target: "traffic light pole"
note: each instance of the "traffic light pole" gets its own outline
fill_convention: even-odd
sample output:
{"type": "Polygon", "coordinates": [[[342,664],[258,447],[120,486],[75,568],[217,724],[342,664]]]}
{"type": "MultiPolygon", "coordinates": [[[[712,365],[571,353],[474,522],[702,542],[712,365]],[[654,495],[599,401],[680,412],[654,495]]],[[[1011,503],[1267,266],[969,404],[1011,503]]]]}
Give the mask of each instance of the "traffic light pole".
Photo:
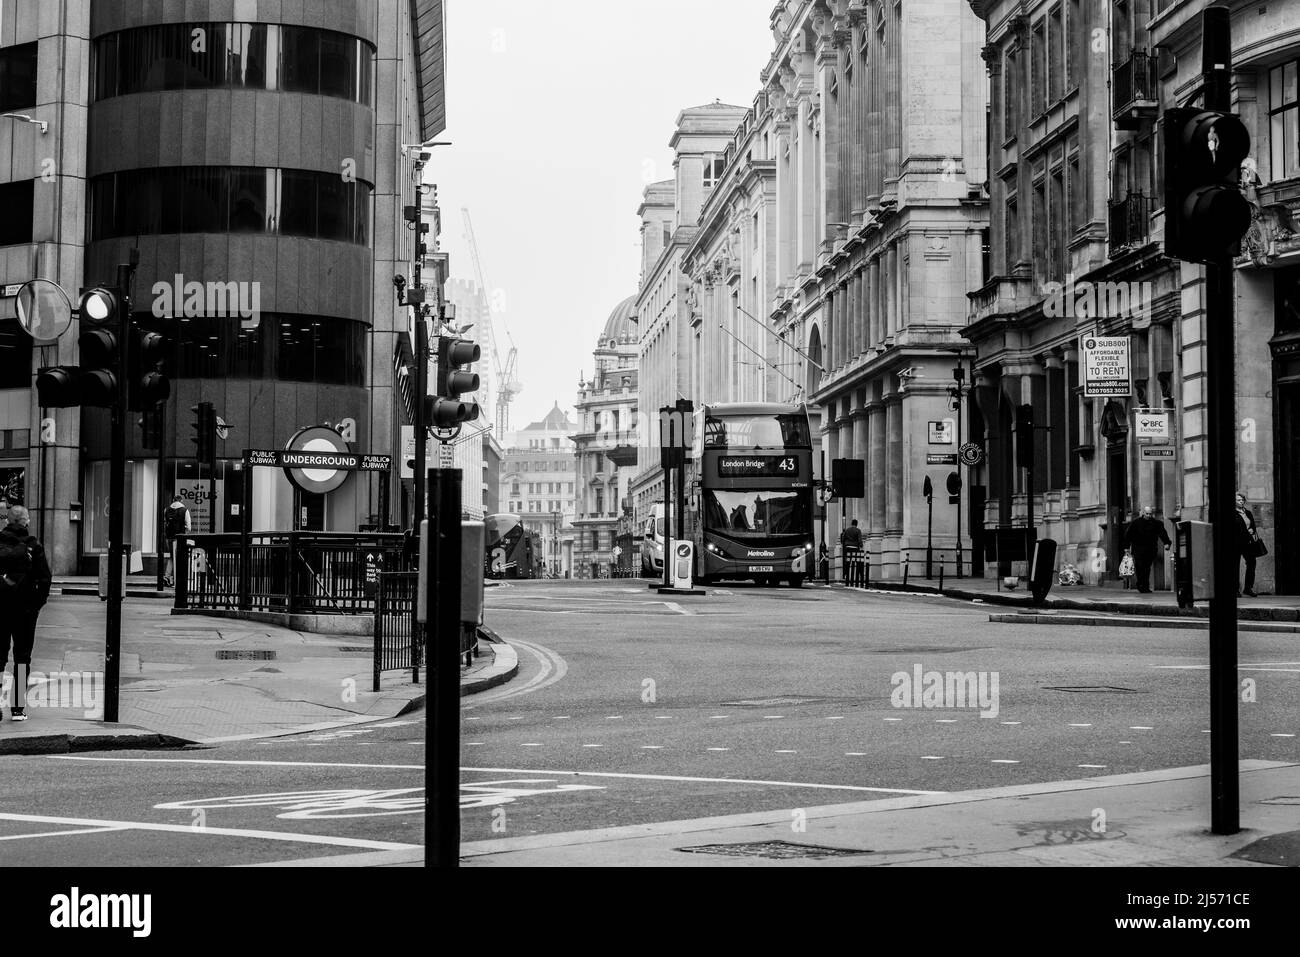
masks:
{"type": "MultiPolygon", "coordinates": [[[[1213,562],[1213,594],[1209,603],[1209,660],[1211,727],[1211,831],[1216,834],[1234,834],[1240,830],[1239,811],[1237,669],[1237,590],[1239,561],[1235,545],[1236,517],[1230,501],[1236,481],[1234,278],[1231,256],[1221,256],[1206,266],[1206,314],[1205,323],[1208,427],[1206,440],[1208,516],[1214,535],[1213,562]]],[[[1231,46],[1229,8],[1217,5],[1204,11],[1202,44],[1205,109],[1230,111],[1231,46]]]]}
{"type": "Polygon", "coordinates": [[[461,503],[462,472],[458,469],[428,469],[427,476],[431,499],[427,550],[430,566],[427,578],[427,618],[425,630],[432,695],[432,725],[426,740],[426,800],[432,803],[426,810],[426,865],[455,868],[459,861],[459,748],[461,573],[462,550],[461,503]]]}
{"type": "Polygon", "coordinates": [[[131,323],[131,288],[139,252],[133,249],[129,263],[118,266],[117,277],[118,309],[116,334],[119,342],[115,358],[116,391],[111,409],[110,440],[110,465],[107,596],[105,644],[105,685],[104,722],[116,723],[119,719],[119,692],[122,602],[125,546],[123,541],[125,510],[125,455],[127,410],[127,373],[126,352],[131,323]]]}
{"type": "MultiPolygon", "coordinates": [[[[166,499],[165,466],[165,441],[163,437],[166,433],[166,402],[160,404],[156,412],[144,411],[146,417],[157,414],[157,444],[155,493],[156,499],[155,552],[157,557],[156,566],[156,590],[161,593],[164,589],[164,577],[166,558],[165,514],[168,503],[166,499]]],[[[179,570],[173,568],[173,576],[179,570]]]]}
{"type": "MultiPolygon", "coordinates": [[[[424,421],[425,400],[428,390],[429,341],[428,330],[421,305],[415,305],[415,341],[416,363],[414,417],[413,425],[415,448],[414,452],[415,462],[413,470],[414,492],[413,530],[417,533],[426,514],[426,471],[428,431],[428,423],[424,421]]],[[[416,271],[418,288],[419,267],[417,262],[416,271]]]]}

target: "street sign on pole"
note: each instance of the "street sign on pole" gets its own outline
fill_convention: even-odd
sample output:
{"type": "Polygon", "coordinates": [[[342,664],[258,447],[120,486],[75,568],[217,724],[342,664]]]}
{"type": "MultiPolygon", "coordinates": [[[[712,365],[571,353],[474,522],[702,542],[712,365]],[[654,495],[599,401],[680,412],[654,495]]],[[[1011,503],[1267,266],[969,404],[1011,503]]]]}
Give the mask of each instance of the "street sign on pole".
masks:
{"type": "Polygon", "coordinates": [[[455,467],[454,460],[454,446],[448,442],[439,442],[438,446],[437,467],[440,469],[449,469],[455,467]]]}

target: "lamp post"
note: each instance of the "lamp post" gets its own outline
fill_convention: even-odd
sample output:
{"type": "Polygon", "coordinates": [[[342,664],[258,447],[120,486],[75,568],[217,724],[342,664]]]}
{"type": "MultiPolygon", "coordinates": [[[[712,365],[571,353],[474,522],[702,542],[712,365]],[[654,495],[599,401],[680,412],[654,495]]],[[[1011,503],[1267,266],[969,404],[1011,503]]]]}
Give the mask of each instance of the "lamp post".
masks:
{"type": "MultiPolygon", "coordinates": [[[[956,414],[956,440],[959,456],[962,445],[962,399],[965,392],[965,369],[960,354],[952,371],[954,384],[950,389],[956,414]]],[[[958,578],[962,577],[963,551],[961,525],[962,520],[961,501],[962,488],[961,475],[961,462],[959,457],[957,467],[959,481],[955,495],[957,508],[956,537],[956,574],[958,578]]]]}
{"type": "Polygon", "coordinates": [[[559,533],[561,513],[557,509],[552,513],[554,530],[552,556],[552,573],[556,578],[560,577],[559,572],[560,535],[559,533]]]}

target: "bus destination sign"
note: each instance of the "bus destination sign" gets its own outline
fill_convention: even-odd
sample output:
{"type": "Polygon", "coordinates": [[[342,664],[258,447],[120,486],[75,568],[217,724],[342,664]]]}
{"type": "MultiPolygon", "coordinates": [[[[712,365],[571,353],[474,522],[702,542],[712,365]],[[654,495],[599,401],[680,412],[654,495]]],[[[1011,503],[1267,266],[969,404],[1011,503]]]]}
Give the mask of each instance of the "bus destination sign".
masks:
{"type": "Polygon", "coordinates": [[[722,478],[749,477],[778,477],[793,478],[799,475],[798,457],[791,455],[776,456],[754,455],[724,455],[717,458],[718,475],[722,478]]]}

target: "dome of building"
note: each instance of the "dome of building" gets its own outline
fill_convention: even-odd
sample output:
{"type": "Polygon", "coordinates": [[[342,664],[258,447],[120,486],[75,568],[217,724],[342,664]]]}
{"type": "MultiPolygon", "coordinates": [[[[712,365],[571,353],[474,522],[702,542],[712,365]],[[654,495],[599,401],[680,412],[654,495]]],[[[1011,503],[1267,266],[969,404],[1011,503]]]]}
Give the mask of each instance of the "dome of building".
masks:
{"type": "Polygon", "coordinates": [[[635,308],[637,296],[633,295],[618,304],[610,314],[596,348],[610,348],[637,342],[639,338],[639,331],[636,323],[635,308]]]}

